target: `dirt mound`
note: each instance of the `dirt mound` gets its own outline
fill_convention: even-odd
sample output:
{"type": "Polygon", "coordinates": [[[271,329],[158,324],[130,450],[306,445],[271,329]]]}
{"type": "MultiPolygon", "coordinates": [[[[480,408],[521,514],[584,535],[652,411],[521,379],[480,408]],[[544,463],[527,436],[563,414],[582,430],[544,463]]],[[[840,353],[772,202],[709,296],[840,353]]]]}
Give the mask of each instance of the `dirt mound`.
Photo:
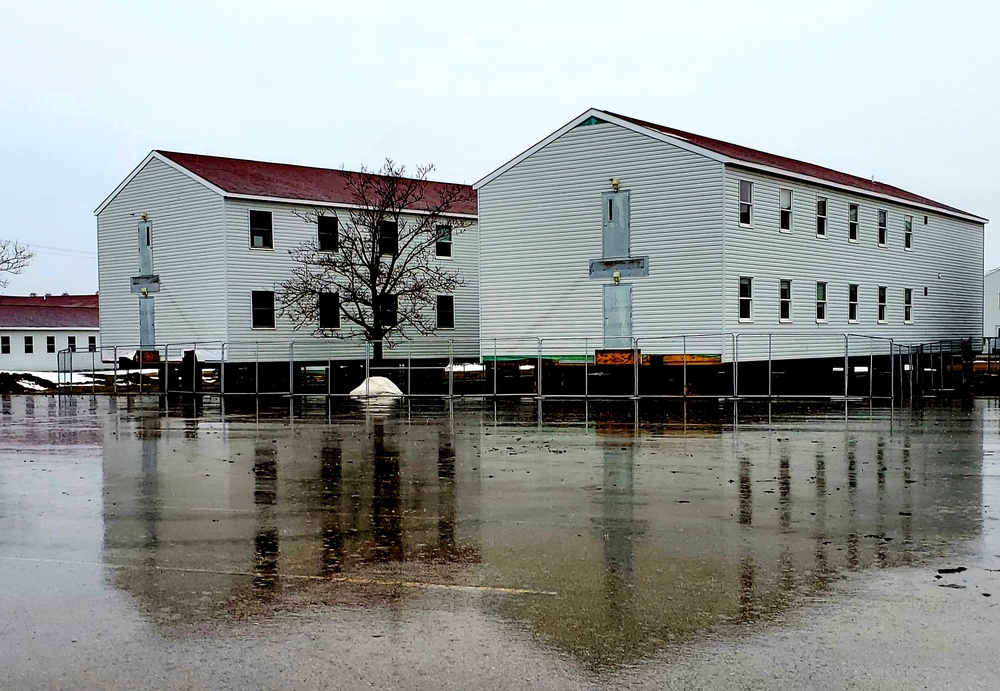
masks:
{"type": "Polygon", "coordinates": [[[0,394],[14,394],[37,393],[44,390],[47,391],[54,389],[52,382],[28,374],[20,373],[16,373],[0,372],[0,394]],[[30,386],[25,386],[23,382],[36,385],[34,387],[30,386]]]}

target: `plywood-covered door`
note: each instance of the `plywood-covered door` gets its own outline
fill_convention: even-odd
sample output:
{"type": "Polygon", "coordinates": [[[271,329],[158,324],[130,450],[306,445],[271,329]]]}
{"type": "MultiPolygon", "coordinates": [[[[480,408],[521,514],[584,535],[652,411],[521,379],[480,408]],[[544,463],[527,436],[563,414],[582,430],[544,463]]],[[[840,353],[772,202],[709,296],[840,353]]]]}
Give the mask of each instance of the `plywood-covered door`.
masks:
{"type": "Polygon", "coordinates": [[[605,348],[614,349],[621,349],[632,348],[632,286],[628,284],[603,285],[604,344],[605,348]]]}

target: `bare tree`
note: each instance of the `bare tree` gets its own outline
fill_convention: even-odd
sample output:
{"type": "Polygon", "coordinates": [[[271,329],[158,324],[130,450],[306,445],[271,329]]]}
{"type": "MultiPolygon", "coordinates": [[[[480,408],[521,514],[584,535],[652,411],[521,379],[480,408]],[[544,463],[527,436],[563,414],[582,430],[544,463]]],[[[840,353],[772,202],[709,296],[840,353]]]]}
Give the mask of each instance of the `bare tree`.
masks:
{"type": "Polygon", "coordinates": [[[34,255],[29,246],[10,240],[0,240],[0,289],[8,286],[8,276],[19,274],[28,266],[34,255]]]}
{"type": "Polygon", "coordinates": [[[290,251],[297,264],[290,279],[282,283],[277,295],[282,314],[288,316],[298,328],[310,329],[317,335],[335,338],[352,338],[361,335],[373,343],[375,361],[383,360],[383,341],[391,348],[410,333],[429,334],[436,328],[434,307],[437,295],[453,293],[463,282],[459,272],[436,260],[437,243],[448,241],[471,224],[470,207],[474,214],[474,194],[468,186],[429,182],[427,176],[434,169],[432,165],[419,166],[414,176],[405,177],[405,168],[388,159],[378,171],[340,172],[353,200],[349,212],[320,207],[298,215],[305,222],[321,229],[321,222],[331,226],[330,217],[334,216],[335,239],[311,240],[290,251]]]}

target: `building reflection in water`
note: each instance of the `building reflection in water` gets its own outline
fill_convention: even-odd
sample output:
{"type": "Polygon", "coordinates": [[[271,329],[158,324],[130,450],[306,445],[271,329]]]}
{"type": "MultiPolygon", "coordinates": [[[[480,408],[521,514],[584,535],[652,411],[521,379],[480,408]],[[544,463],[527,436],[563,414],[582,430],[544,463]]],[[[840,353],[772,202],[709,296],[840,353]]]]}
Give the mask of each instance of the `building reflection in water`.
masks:
{"type": "MultiPolygon", "coordinates": [[[[928,424],[920,435],[888,431],[880,419],[800,422],[672,427],[670,422],[637,425],[562,416],[539,426],[532,412],[516,406],[487,426],[476,408],[452,416],[440,412],[412,420],[395,415],[294,422],[240,418],[214,422],[161,418],[157,412],[110,415],[105,432],[105,555],[114,584],[131,593],[153,622],[170,625],[229,625],[290,609],[345,603],[402,608],[422,591],[403,582],[486,587],[481,598],[461,600],[463,606],[483,607],[547,645],[598,669],[635,662],[727,624],[764,620],[809,594],[824,591],[840,572],[910,563],[978,534],[981,491],[982,432],[974,420],[946,410],[941,428],[928,424]],[[556,596],[502,594],[505,587],[552,593],[556,596]]],[[[437,587],[436,597],[453,597],[437,587]]]]}

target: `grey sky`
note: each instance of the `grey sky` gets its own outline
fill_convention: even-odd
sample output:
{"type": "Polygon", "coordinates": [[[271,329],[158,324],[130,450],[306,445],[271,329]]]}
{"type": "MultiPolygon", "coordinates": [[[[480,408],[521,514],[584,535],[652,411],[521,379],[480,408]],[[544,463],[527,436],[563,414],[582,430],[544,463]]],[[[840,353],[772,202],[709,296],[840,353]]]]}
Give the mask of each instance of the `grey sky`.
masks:
{"type": "MultiPolygon", "coordinates": [[[[37,259],[27,272],[11,279],[7,294],[97,290],[95,208],[152,148],[334,167],[377,166],[386,155],[407,165],[434,161],[437,179],[472,183],[592,105],[886,182],[1000,222],[995,166],[1000,149],[997,31],[1000,27],[1000,2],[853,2],[549,3],[227,2],[0,2],[0,200],[6,215],[1,235],[36,245],[37,259]]],[[[1000,265],[1000,244],[988,224],[985,264],[1000,265]]]]}

